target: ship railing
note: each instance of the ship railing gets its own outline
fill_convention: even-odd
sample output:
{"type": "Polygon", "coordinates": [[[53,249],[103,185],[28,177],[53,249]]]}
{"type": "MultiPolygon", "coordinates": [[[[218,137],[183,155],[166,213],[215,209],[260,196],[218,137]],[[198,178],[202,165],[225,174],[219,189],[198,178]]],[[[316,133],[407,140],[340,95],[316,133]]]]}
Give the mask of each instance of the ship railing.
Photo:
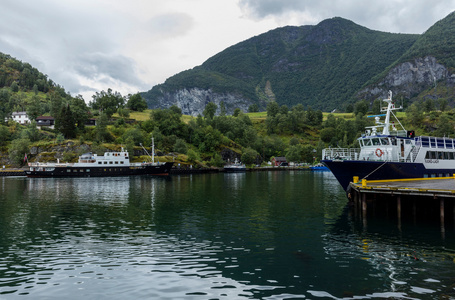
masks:
{"type": "Polygon", "coordinates": [[[419,147],[431,148],[448,149],[455,149],[455,139],[444,137],[443,138],[439,137],[420,136],[415,138],[415,145],[419,147]]]}
{"type": "Polygon", "coordinates": [[[323,159],[332,160],[355,160],[359,159],[360,149],[361,148],[327,148],[322,150],[322,157],[323,159]]]}

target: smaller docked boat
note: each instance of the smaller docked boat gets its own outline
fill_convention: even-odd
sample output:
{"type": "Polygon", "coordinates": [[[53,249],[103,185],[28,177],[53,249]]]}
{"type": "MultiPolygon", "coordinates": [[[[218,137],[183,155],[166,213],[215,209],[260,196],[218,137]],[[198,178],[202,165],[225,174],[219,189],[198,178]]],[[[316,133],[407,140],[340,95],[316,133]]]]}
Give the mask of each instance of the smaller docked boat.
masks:
{"type": "Polygon", "coordinates": [[[240,172],[244,172],[246,171],[246,167],[245,164],[242,164],[237,161],[237,158],[233,164],[229,164],[224,166],[224,171],[229,173],[240,172]]]}
{"type": "Polygon", "coordinates": [[[321,163],[318,163],[318,164],[310,166],[310,170],[315,171],[330,171],[330,169],[328,167],[321,163]]]}
{"type": "Polygon", "coordinates": [[[80,156],[77,163],[60,163],[58,160],[57,163],[43,163],[37,162],[28,164],[30,169],[25,172],[27,177],[99,177],[120,176],[143,175],[168,175],[174,162],[155,162],[153,157],[152,162],[134,163],[130,162],[128,151],[122,148],[120,152],[107,152],[101,156],[91,153],[87,153],[80,156]]]}

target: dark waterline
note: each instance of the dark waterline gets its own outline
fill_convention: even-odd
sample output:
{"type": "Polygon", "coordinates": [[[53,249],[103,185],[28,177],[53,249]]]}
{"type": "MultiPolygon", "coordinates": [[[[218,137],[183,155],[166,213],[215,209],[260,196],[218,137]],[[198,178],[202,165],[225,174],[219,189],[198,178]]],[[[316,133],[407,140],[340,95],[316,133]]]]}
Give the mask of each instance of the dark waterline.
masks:
{"type": "Polygon", "coordinates": [[[202,299],[326,299],[351,298],[360,299],[393,298],[434,299],[455,297],[455,246],[453,225],[448,226],[442,235],[439,222],[403,219],[399,227],[395,219],[372,213],[366,226],[348,207],[345,194],[330,172],[291,171],[287,172],[269,172],[175,176],[168,178],[141,177],[52,179],[28,178],[0,178],[0,299],[202,299]]]}

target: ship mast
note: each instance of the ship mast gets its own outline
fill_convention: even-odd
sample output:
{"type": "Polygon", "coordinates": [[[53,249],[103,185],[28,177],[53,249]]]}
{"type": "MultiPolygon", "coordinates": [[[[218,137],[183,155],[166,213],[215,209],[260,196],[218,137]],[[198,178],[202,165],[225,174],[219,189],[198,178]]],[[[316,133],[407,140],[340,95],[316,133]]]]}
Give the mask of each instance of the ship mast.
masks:
{"type": "Polygon", "coordinates": [[[382,135],[389,135],[390,133],[390,114],[391,114],[393,110],[397,110],[402,108],[403,107],[396,108],[393,102],[392,101],[392,91],[389,91],[388,95],[389,95],[387,99],[383,99],[383,101],[387,103],[387,108],[381,108],[381,112],[387,111],[386,112],[386,117],[384,123],[382,135]]]}

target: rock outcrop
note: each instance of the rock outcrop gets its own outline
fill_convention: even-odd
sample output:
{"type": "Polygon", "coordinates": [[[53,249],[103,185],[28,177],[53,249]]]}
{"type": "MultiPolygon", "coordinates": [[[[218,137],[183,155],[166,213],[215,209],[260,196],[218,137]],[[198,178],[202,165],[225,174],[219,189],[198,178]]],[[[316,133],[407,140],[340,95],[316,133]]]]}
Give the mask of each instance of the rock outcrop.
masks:
{"type": "Polygon", "coordinates": [[[224,102],[227,114],[232,114],[237,107],[244,112],[248,112],[248,107],[254,103],[250,100],[245,98],[241,95],[237,94],[224,93],[222,94],[213,92],[211,89],[206,90],[198,88],[192,88],[190,89],[182,89],[170,93],[168,92],[163,93],[163,96],[158,98],[156,102],[156,108],[168,108],[173,105],[180,107],[184,115],[199,116],[197,115],[202,114],[206,106],[209,102],[213,102],[218,106],[217,113],[218,115],[220,112],[220,106],[221,102],[224,102]]]}
{"type": "Polygon", "coordinates": [[[378,83],[363,90],[358,93],[358,98],[373,101],[374,99],[386,97],[389,90],[390,90],[395,94],[399,94],[409,99],[427,89],[439,83],[453,87],[455,84],[455,74],[450,74],[447,68],[437,62],[436,58],[429,56],[416,59],[410,62],[406,62],[398,65],[390,70],[386,76],[378,83]]]}

